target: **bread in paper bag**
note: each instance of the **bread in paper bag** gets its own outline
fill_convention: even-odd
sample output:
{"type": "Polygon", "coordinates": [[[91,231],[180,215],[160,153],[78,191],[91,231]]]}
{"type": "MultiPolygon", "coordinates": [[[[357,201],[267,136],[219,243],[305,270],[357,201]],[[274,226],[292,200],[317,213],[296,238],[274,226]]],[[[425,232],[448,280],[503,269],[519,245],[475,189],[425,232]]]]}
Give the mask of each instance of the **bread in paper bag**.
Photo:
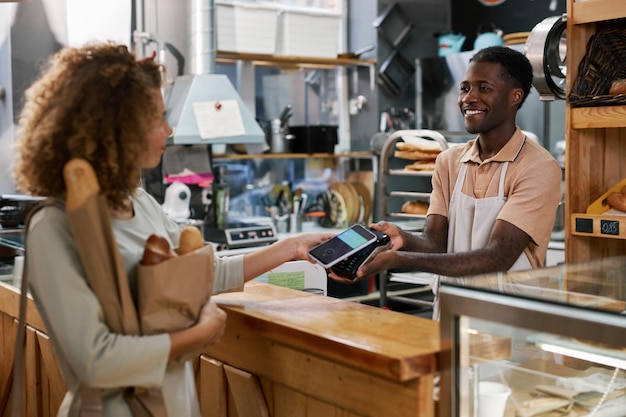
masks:
{"type": "Polygon", "coordinates": [[[191,326],[197,321],[198,315],[203,305],[208,302],[213,291],[214,267],[214,253],[211,245],[206,245],[192,252],[172,257],[154,265],[145,265],[140,263],[138,270],[138,310],[142,333],[146,335],[180,330],[191,326]]]}

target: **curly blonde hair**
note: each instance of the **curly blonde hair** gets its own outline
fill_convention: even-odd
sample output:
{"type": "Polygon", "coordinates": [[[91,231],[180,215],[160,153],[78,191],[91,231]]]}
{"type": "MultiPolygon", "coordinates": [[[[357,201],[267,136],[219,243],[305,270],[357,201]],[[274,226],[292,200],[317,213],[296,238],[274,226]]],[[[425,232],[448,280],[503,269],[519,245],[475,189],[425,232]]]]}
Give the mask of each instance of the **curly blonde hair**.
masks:
{"type": "Polygon", "coordinates": [[[126,198],[133,194],[139,184],[140,174],[139,160],[146,143],[146,135],[153,124],[162,121],[162,116],[154,100],[154,91],[162,86],[160,66],[151,58],[138,60],[126,46],[112,43],[91,43],[79,48],[64,48],[52,57],[41,77],[26,92],[26,102],[20,117],[14,174],[17,187],[24,192],[40,196],[64,196],[63,166],[72,158],[85,158],[94,168],[103,194],[112,208],[121,208],[126,198]]]}

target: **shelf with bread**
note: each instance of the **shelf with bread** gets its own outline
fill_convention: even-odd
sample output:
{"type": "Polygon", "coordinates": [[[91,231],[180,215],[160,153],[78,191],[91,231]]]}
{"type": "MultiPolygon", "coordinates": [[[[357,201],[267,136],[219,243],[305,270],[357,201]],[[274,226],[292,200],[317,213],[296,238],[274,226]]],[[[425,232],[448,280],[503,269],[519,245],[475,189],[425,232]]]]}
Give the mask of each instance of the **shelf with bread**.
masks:
{"type": "Polygon", "coordinates": [[[306,159],[310,158],[323,159],[339,159],[344,158],[361,159],[359,158],[368,159],[373,158],[373,152],[362,151],[360,152],[326,153],[274,153],[252,154],[243,153],[225,154],[214,154],[214,159],[219,161],[220,160],[254,159],[306,159]]]}
{"type": "Polygon", "coordinates": [[[386,139],[381,152],[380,177],[378,182],[379,208],[378,215],[380,219],[395,218],[424,218],[428,209],[431,187],[430,179],[434,171],[435,161],[439,153],[448,147],[448,143],[444,136],[438,131],[422,129],[420,130],[405,130],[394,132],[386,139]],[[421,184],[412,181],[404,190],[400,188],[401,177],[423,177],[421,184]],[[389,198],[396,200],[399,210],[395,209],[393,204],[389,204],[389,198]]]}
{"type": "MultiPolygon", "coordinates": [[[[379,177],[377,185],[378,195],[378,203],[377,220],[386,220],[401,226],[403,230],[421,233],[424,226],[432,188],[432,178],[435,160],[441,151],[448,148],[448,142],[441,132],[423,129],[395,131],[389,135],[382,147],[379,166],[379,177]]],[[[392,302],[409,305],[416,309],[432,308],[432,302],[422,297],[413,297],[397,294],[389,290],[389,283],[411,286],[410,290],[416,293],[430,292],[433,275],[417,271],[394,271],[390,270],[379,273],[379,306],[388,307],[387,303],[392,302]]]]}
{"type": "Polygon", "coordinates": [[[622,0],[567,0],[567,87],[566,118],[565,217],[570,219],[565,224],[565,263],[580,262],[612,256],[626,255],[626,216],[610,211],[592,212],[588,210],[596,201],[607,199],[602,194],[626,177],[626,167],[623,163],[626,158],[626,92],[619,90],[621,80],[626,80],[626,45],[623,41],[626,35],[626,3],[622,0]]]}
{"type": "Polygon", "coordinates": [[[588,207],[585,213],[572,213],[570,226],[572,235],[598,237],[620,239],[626,239],[626,178],[611,187],[588,207]]]}

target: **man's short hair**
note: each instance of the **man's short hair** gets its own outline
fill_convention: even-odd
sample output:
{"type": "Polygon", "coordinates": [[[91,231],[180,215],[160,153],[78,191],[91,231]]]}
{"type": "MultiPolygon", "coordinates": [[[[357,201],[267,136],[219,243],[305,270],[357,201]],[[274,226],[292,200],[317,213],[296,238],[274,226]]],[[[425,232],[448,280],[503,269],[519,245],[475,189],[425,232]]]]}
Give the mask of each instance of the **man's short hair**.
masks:
{"type": "Polygon", "coordinates": [[[512,86],[518,88],[522,88],[524,92],[524,96],[518,107],[519,109],[528,96],[532,85],[533,77],[533,71],[531,63],[523,53],[505,46],[493,46],[479,50],[470,60],[470,62],[479,62],[496,63],[501,65],[503,70],[501,74],[503,79],[512,86]]]}

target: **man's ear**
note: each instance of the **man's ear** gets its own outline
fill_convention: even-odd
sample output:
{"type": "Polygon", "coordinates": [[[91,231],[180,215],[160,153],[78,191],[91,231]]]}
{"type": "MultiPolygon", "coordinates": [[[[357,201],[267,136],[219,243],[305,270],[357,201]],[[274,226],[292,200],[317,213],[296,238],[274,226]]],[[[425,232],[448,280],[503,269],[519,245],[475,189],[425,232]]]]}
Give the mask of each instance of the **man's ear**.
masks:
{"type": "Polygon", "coordinates": [[[519,106],[522,101],[524,96],[524,91],[520,88],[514,88],[512,91],[512,104],[518,106],[519,106]]]}

